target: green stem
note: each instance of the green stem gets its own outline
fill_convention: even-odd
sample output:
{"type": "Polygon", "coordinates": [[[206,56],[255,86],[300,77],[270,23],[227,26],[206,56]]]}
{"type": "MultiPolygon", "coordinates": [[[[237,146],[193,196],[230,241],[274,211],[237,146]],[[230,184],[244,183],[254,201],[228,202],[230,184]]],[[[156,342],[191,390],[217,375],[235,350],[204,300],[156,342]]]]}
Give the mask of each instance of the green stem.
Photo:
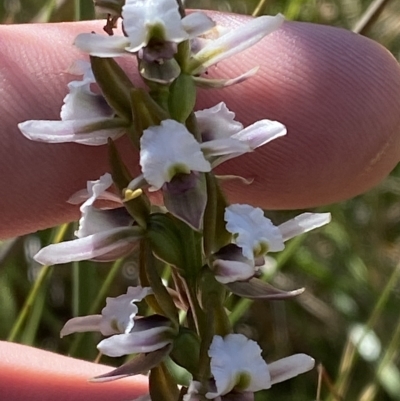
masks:
{"type": "MultiPolygon", "coordinates": [[[[92,303],[88,311],[88,315],[97,314],[100,309],[100,307],[104,304],[104,300],[120,268],[126,260],[124,259],[120,259],[114,262],[99,291],[98,292],[96,297],[92,303]]],[[[75,338],[70,347],[69,351],[69,355],[75,355],[79,346],[81,342],[85,335],[79,335],[75,337],[75,338]]]]}
{"type": "Polygon", "coordinates": [[[374,0],[365,12],[357,22],[352,31],[359,34],[364,35],[373,25],[379,17],[390,0],[374,0]]]}
{"type": "MultiPolygon", "coordinates": [[[[13,342],[17,337],[20,333],[30,311],[40,290],[41,290],[43,285],[46,281],[46,279],[52,270],[50,266],[46,265],[42,267],[38,276],[26,299],[24,304],[15,322],[7,339],[7,341],[13,342]]],[[[64,238],[66,232],[70,224],[65,224],[58,227],[58,228],[54,236],[54,240],[51,242],[54,244],[61,242],[64,238]]]]}

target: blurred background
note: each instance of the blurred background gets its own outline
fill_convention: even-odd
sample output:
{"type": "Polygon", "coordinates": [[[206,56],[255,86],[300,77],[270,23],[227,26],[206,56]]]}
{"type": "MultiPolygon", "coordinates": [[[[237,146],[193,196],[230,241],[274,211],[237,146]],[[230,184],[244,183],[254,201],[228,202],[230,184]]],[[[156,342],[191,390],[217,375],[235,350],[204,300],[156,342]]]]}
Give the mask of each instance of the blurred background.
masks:
{"type": "MultiPolygon", "coordinates": [[[[329,226],[290,241],[285,251],[269,261],[264,270],[264,277],[282,290],[306,287],[307,291],[295,300],[283,302],[253,303],[232,298],[229,303],[236,329],[259,342],[263,349],[266,360],[270,361],[298,352],[304,352],[313,356],[321,366],[316,370],[293,380],[274,386],[271,390],[258,394],[258,401],[320,400],[343,401],[400,400],[400,194],[400,168],[396,168],[384,182],[364,195],[322,209],[332,213],[333,221],[329,226]]],[[[61,340],[58,334],[65,321],[74,316],[100,312],[106,297],[118,295],[138,280],[135,260],[100,265],[90,262],[53,267],[41,267],[31,258],[41,247],[55,240],[72,238],[75,227],[71,224],[0,243],[0,339],[13,341],[89,360],[96,360],[97,354],[96,345],[100,338],[94,334],[74,335],[61,340]]],[[[400,59],[400,1],[341,0],[186,0],[186,7],[212,9],[252,15],[283,13],[287,19],[327,24],[357,31],[379,42],[400,59]]],[[[0,22],[4,24],[36,22],[53,22],[91,19],[95,17],[92,0],[1,0],[0,5],[0,22]]],[[[266,212],[275,223],[283,222],[299,212],[266,212]]],[[[102,358],[101,362],[118,364],[123,361],[102,358]]]]}

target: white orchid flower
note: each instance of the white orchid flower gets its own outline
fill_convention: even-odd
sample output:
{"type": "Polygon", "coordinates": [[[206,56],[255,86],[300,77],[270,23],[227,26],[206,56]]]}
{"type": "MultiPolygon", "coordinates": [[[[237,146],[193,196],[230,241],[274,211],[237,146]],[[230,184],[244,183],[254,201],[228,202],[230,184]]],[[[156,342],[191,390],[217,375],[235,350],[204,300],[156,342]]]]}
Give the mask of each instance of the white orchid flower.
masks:
{"type": "Polygon", "coordinates": [[[268,252],[275,252],[284,250],[284,242],[296,236],[322,226],[330,222],[331,217],[329,213],[304,213],[278,226],[274,225],[271,220],[265,217],[262,209],[253,207],[245,204],[235,204],[228,206],[225,210],[226,229],[234,235],[234,243],[241,248],[244,256],[251,260],[257,257],[263,256],[268,252]]]}
{"type": "Polygon", "coordinates": [[[114,357],[136,353],[146,353],[155,351],[171,343],[174,333],[169,320],[161,316],[157,315],[141,318],[136,317],[139,309],[134,302],[139,302],[152,292],[151,288],[147,287],[129,287],[126,294],[113,298],[107,298],[106,302],[106,306],[102,311],[100,315],[92,315],[72,318],[65,324],[60,333],[61,337],[78,332],[99,331],[105,336],[110,336],[99,343],[97,347],[103,354],[114,357]]]}
{"type": "Polygon", "coordinates": [[[79,34],[75,41],[75,45],[82,50],[94,56],[103,57],[115,57],[137,52],[143,51],[142,58],[155,60],[159,58],[171,58],[176,51],[176,44],[197,36],[209,30],[215,26],[214,22],[203,13],[197,12],[181,18],[178,8],[178,3],[174,0],[127,0],[122,9],[123,26],[126,36],[107,36],[95,34],[79,34]]]}
{"type": "Polygon", "coordinates": [[[72,318],[65,324],[60,333],[61,337],[78,332],[99,331],[105,336],[123,333],[129,333],[134,326],[134,318],[138,312],[138,308],[134,302],[139,302],[152,292],[150,287],[128,287],[126,294],[121,295],[117,297],[106,297],[106,305],[102,310],[100,315],[92,315],[72,318]]]}
{"type": "Polygon", "coordinates": [[[91,85],[96,83],[89,63],[83,62],[75,65],[74,70],[75,74],[83,74],[82,80],[78,81],[72,81],[68,84],[69,92],[64,99],[64,103],[60,112],[61,120],[57,121],[35,120],[31,120],[18,124],[18,126],[23,135],[29,139],[42,142],[55,143],[74,142],[82,144],[96,146],[106,144],[109,138],[116,139],[125,133],[126,125],[124,120],[115,117],[115,113],[105,100],[101,94],[94,93],[91,89],[91,85]]]}
{"type": "Polygon", "coordinates": [[[89,198],[84,202],[80,208],[82,215],[79,224],[79,228],[75,233],[78,239],[50,245],[42,249],[35,255],[34,259],[40,263],[48,265],[67,263],[74,261],[93,259],[101,261],[110,261],[123,257],[132,252],[138,241],[143,235],[143,231],[140,227],[133,225],[133,219],[124,208],[105,210],[98,209],[93,205],[97,199],[113,199],[112,195],[105,195],[108,189],[112,184],[112,179],[110,174],[105,174],[98,180],[88,182],[88,190],[89,198]]]}
{"type": "Polygon", "coordinates": [[[285,246],[284,242],[296,236],[322,226],[330,222],[331,217],[330,213],[304,213],[278,226],[274,225],[271,220],[265,217],[262,209],[243,204],[234,204],[226,207],[224,218],[226,222],[226,228],[233,236],[233,243],[224,247],[214,255],[212,266],[216,279],[223,284],[249,280],[263,264],[264,258],[267,252],[275,252],[283,250],[285,246]]]}
{"type": "Polygon", "coordinates": [[[261,356],[262,351],[258,344],[241,334],[230,334],[224,337],[214,336],[208,352],[211,359],[211,372],[214,378],[216,390],[206,393],[206,398],[211,399],[226,395],[233,390],[244,393],[249,392],[253,393],[264,389],[268,389],[274,384],[287,380],[312,369],[315,363],[314,359],[304,354],[296,354],[269,364],[266,363],[261,356]]]}
{"type": "Polygon", "coordinates": [[[165,183],[169,183],[176,174],[189,174],[193,171],[198,172],[207,172],[211,171],[211,165],[206,159],[201,149],[201,146],[183,124],[181,124],[174,120],[163,120],[159,126],[152,126],[145,130],[141,138],[140,163],[143,175],[146,180],[151,186],[150,190],[154,191],[162,188],[165,183]]]}
{"type": "Polygon", "coordinates": [[[221,102],[209,109],[200,110],[195,112],[199,130],[203,141],[202,149],[206,154],[218,156],[212,158],[212,166],[214,167],[230,159],[252,151],[259,147],[264,145],[271,141],[287,134],[285,126],[279,122],[265,119],[259,121],[245,128],[241,123],[235,120],[235,113],[229,110],[224,102],[221,102]],[[215,151],[219,149],[219,154],[215,151]]]}

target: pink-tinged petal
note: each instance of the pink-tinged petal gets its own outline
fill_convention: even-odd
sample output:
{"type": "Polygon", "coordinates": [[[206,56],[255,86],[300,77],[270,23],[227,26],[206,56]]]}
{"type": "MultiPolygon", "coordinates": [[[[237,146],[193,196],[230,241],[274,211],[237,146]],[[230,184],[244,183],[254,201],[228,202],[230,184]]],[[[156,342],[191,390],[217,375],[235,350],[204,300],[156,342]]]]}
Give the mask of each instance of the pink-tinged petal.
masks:
{"type": "Polygon", "coordinates": [[[286,291],[280,290],[263,281],[256,278],[252,278],[247,281],[239,281],[225,284],[229,291],[236,295],[240,297],[252,299],[277,300],[282,300],[294,297],[301,294],[306,290],[303,288],[291,291],[286,291]]]}
{"type": "Polygon", "coordinates": [[[181,20],[184,30],[189,34],[189,38],[193,38],[202,34],[206,32],[215,27],[215,22],[205,14],[202,12],[194,12],[186,16],[181,20]]]}
{"type": "Polygon", "coordinates": [[[111,107],[107,103],[103,96],[95,93],[91,91],[90,86],[96,80],[85,79],[78,81],[72,81],[68,84],[69,92],[65,97],[60,116],[62,120],[82,120],[106,118],[112,118],[115,113],[111,107]]]}
{"type": "Polygon", "coordinates": [[[143,230],[138,227],[131,227],[127,228],[119,228],[105,232],[88,236],[83,238],[50,245],[42,249],[35,255],[34,259],[38,262],[44,265],[49,265],[67,263],[75,261],[87,260],[106,256],[112,252],[116,259],[125,256],[131,252],[136,244],[143,234],[143,230]]]}
{"type": "Polygon", "coordinates": [[[100,324],[102,319],[102,315],[91,315],[87,316],[76,317],[71,319],[67,321],[61,330],[60,335],[61,338],[67,335],[74,333],[87,332],[91,332],[100,331],[100,324]]]}
{"type": "Polygon", "coordinates": [[[101,310],[102,317],[102,321],[100,324],[100,330],[104,336],[123,333],[128,334],[133,328],[135,324],[134,318],[138,312],[138,308],[134,302],[139,302],[152,292],[151,287],[143,287],[137,286],[135,287],[129,287],[126,294],[123,294],[117,297],[107,297],[106,302],[106,306],[101,310]]]}
{"type": "Polygon", "coordinates": [[[213,263],[213,271],[215,275],[216,280],[223,284],[226,284],[238,281],[242,281],[247,280],[254,276],[255,272],[255,268],[253,262],[248,259],[248,263],[242,261],[228,260],[216,259],[213,263]]]}
{"type": "MultiPolygon", "coordinates": [[[[84,202],[89,198],[89,194],[87,190],[83,189],[78,191],[71,196],[67,201],[67,202],[71,204],[76,205],[80,204],[84,202]]],[[[122,204],[121,198],[117,195],[106,191],[101,195],[97,197],[97,199],[110,201],[116,204],[115,207],[121,206],[122,204]]]]}
{"type": "Polygon", "coordinates": [[[283,24],[284,17],[279,14],[276,16],[264,16],[256,18],[235,30],[232,30],[207,45],[193,56],[192,62],[194,67],[192,73],[197,74],[202,72],[207,68],[252,46],[270,33],[276,30],[283,24]]]}
{"type": "Polygon", "coordinates": [[[79,49],[93,56],[102,57],[116,57],[121,56],[127,54],[125,48],[130,45],[130,41],[126,37],[122,36],[109,36],[92,33],[82,33],[77,36],[74,43],[79,49]]]}
{"type": "Polygon", "coordinates": [[[135,357],[124,364],[113,370],[109,372],[99,376],[90,379],[91,382],[106,382],[118,380],[130,376],[140,374],[145,374],[154,367],[160,364],[160,363],[170,352],[172,348],[172,344],[170,344],[165,347],[153,352],[146,354],[140,354],[135,357]]]}
{"type": "Polygon", "coordinates": [[[81,208],[83,208],[88,205],[92,205],[95,201],[99,197],[106,192],[106,190],[112,186],[113,182],[112,177],[110,173],[105,173],[97,180],[87,181],[87,191],[89,195],[88,201],[84,203],[81,208]]]}
{"type": "Polygon", "coordinates": [[[229,110],[224,102],[221,102],[210,108],[196,111],[195,114],[199,131],[201,135],[203,143],[206,142],[218,139],[226,139],[239,132],[243,129],[243,125],[239,122],[235,120],[235,113],[229,110]]]}
{"type": "Polygon", "coordinates": [[[193,172],[190,174],[181,174],[176,176],[168,183],[164,184],[163,189],[163,194],[164,204],[169,212],[193,228],[194,230],[198,231],[202,230],[204,214],[207,203],[207,192],[205,176],[193,172]]]}
{"type": "Polygon", "coordinates": [[[201,88],[222,88],[230,86],[241,83],[255,75],[259,69],[259,67],[255,67],[250,70],[234,78],[228,79],[209,79],[207,78],[194,76],[193,79],[197,86],[201,88]]]}
{"type": "Polygon", "coordinates": [[[97,346],[100,352],[108,356],[115,357],[137,353],[147,353],[155,351],[171,343],[172,341],[171,329],[169,327],[161,326],[138,332],[135,332],[127,334],[118,334],[101,341],[97,346]]]}
{"type": "Polygon", "coordinates": [[[268,365],[271,378],[271,384],[274,384],[290,379],[313,369],[315,364],[315,360],[309,356],[305,354],[296,354],[291,356],[290,356],[271,363],[268,365]]]}
{"type": "Polygon", "coordinates": [[[134,221],[125,208],[121,208],[106,210],[97,209],[91,206],[87,206],[82,212],[82,216],[79,222],[79,229],[75,233],[75,237],[81,238],[107,231],[119,228],[132,226],[134,221]]]}
{"type": "Polygon", "coordinates": [[[109,119],[107,120],[96,118],[97,119],[83,120],[52,121],[38,120],[31,120],[18,124],[18,126],[24,136],[31,140],[50,143],[58,143],[73,142],[88,145],[97,146],[107,144],[109,138],[115,140],[124,134],[127,128],[123,127],[111,129],[90,130],[95,126],[109,123],[109,119]]]}
{"type": "MultiPolygon", "coordinates": [[[[220,139],[215,139],[210,141],[204,142],[200,145],[202,150],[208,159],[209,158],[219,156],[228,156],[231,158],[251,151],[250,147],[247,143],[231,138],[222,138],[220,139]]],[[[221,162],[216,163],[221,165],[221,162]]],[[[213,161],[213,167],[215,164],[213,161]]]]}
{"type": "Polygon", "coordinates": [[[271,141],[282,136],[286,135],[287,131],[285,126],[279,122],[264,119],[257,122],[247,127],[238,133],[233,135],[232,137],[248,144],[252,148],[250,149],[255,149],[266,144],[271,141]]]}
{"type": "Polygon", "coordinates": [[[280,231],[284,242],[296,236],[327,224],[331,221],[331,213],[304,213],[278,226],[279,231],[280,231]]]}

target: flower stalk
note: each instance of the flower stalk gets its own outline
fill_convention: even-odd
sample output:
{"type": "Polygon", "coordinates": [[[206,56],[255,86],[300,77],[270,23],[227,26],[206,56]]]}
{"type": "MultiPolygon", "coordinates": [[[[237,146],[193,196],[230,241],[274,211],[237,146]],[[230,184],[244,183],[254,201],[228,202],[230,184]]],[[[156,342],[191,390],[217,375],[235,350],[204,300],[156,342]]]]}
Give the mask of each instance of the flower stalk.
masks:
{"type": "MultiPolygon", "coordinates": [[[[39,263],[54,264],[91,259],[107,261],[129,258],[138,253],[140,286],[128,288],[127,293],[115,298],[108,298],[101,313],[71,318],[63,328],[60,335],[72,335],[76,332],[99,331],[105,338],[98,345],[99,351],[110,356],[137,354],[134,359],[94,381],[112,380],[149,371],[150,398],[154,400],[179,401],[253,399],[255,393],[313,368],[313,358],[302,354],[290,356],[269,364],[262,358],[259,344],[237,333],[230,322],[227,298],[231,295],[267,301],[287,299],[299,295],[304,289],[285,292],[259,280],[259,270],[267,253],[283,251],[287,240],[328,223],[331,215],[306,213],[278,226],[264,216],[263,211],[250,205],[230,204],[224,195],[220,181],[233,178],[215,176],[213,169],[228,160],[250,153],[274,140],[283,140],[287,130],[282,123],[265,119],[244,127],[223,102],[204,110],[196,110],[197,87],[220,88],[240,83],[256,73],[257,67],[234,78],[208,79],[207,72],[219,62],[235,55],[253,45],[283,25],[283,16],[256,18],[237,29],[226,32],[202,12],[186,13],[181,0],[97,0],[94,5],[107,14],[105,33],[79,34],[74,44],[89,56],[90,64],[82,61],[74,71],[84,76],[80,80],[72,81],[61,112],[61,121],[27,121],[19,125],[23,134],[32,140],[52,142],[76,142],[83,145],[108,146],[109,173],[88,182],[87,187],[72,196],[69,202],[80,205],[81,217],[75,240],[45,247],[34,257],[39,263]],[[192,381],[180,389],[166,366],[169,357],[192,377],[192,381]],[[139,163],[123,158],[115,143],[125,133],[130,138],[129,144],[139,153],[139,163]],[[143,82],[135,85],[115,57],[124,57],[131,71],[136,68],[143,82]],[[147,316],[139,316],[139,302],[146,302],[150,310],[147,316]],[[172,279],[167,282],[162,277],[163,268],[170,269],[172,279]],[[154,194],[163,200],[162,205],[151,202],[154,194]],[[114,28],[119,22],[123,34],[114,35],[114,28]],[[179,319],[180,311],[185,311],[185,319],[179,319]]],[[[244,189],[252,183],[239,176],[244,189]]]]}

